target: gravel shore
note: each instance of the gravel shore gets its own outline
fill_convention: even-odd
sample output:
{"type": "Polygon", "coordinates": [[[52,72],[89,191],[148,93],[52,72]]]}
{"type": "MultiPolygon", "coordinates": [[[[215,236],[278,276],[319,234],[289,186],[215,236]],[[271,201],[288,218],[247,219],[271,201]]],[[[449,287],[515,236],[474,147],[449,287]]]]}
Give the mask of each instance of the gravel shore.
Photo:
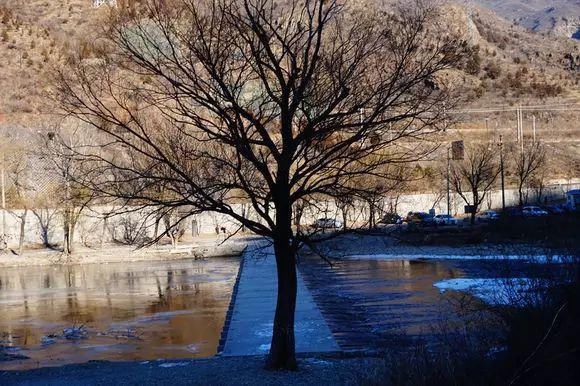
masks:
{"type": "Polygon", "coordinates": [[[377,358],[338,358],[310,356],[299,359],[299,370],[295,372],[277,371],[267,371],[263,369],[264,357],[216,357],[207,359],[172,361],[118,362],[90,362],[86,364],[22,371],[10,371],[0,372],[0,385],[111,385],[115,384],[134,385],[263,385],[363,385],[376,378],[383,362],[377,358]]]}
{"type": "Polygon", "coordinates": [[[108,263],[165,260],[175,260],[187,258],[202,257],[236,256],[241,254],[246,245],[245,241],[236,239],[222,245],[214,239],[209,238],[195,243],[182,244],[174,249],[167,245],[158,245],[139,249],[133,246],[113,245],[106,245],[99,248],[77,247],[71,256],[64,256],[61,251],[45,249],[28,250],[21,256],[9,251],[0,255],[0,268],[7,267],[41,266],[54,265],[108,263]]]}

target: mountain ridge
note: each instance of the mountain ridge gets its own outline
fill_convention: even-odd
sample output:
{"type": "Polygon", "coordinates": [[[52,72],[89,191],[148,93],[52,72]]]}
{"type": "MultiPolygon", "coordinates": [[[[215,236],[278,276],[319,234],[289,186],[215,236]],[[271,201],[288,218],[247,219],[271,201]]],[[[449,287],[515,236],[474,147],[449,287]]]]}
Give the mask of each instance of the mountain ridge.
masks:
{"type": "Polygon", "coordinates": [[[551,34],[557,36],[564,36],[569,38],[580,39],[580,0],[509,0],[470,0],[466,3],[472,4],[492,10],[499,16],[507,20],[516,22],[517,24],[534,32],[551,34]]]}

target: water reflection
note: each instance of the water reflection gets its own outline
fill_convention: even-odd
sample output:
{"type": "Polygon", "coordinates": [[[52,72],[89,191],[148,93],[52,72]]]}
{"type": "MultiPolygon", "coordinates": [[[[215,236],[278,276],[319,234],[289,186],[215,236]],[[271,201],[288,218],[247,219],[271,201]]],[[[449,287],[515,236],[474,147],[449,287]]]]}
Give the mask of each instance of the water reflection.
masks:
{"type": "Polygon", "coordinates": [[[26,368],[102,359],[111,360],[130,360],[211,356],[215,353],[239,264],[238,258],[225,258],[205,261],[186,260],[166,262],[139,262],[119,264],[9,268],[0,272],[0,333],[4,342],[22,348],[21,353],[32,358],[24,361],[0,363],[0,368],[26,368]],[[85,325],[90,338],[75,342],[60,339],[54,344],[42,346],[42,337],[52,333],[61,333],[63,328],[85,325]],[[141,339],[121,337],[110,331],[129,331],[141,339]]]}
{"type": "Polygon", "coordinates": [[[449,316],[453,311],[448,303],[443,300],[439,292],[432,284],[437,281],[466,275],[462,266],[441,261],[397,260],[386,261],[370,260],[348,260],[334,262],[332,267],[318,260],[311,260],[303,263],[300,268],[313,295],[323,312],[341,348],[346,349],[359,349],[397,347],[419,337],[425,337],[432,332],[430,327],[443,316],[449,316]]]}

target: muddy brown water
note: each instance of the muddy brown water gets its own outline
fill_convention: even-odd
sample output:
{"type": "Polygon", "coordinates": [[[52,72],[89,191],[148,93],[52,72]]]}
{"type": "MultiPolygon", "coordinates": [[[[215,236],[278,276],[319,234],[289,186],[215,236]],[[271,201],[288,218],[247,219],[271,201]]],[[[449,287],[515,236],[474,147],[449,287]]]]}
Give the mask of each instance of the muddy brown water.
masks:
{"type": "MultiPolygon", "coordinates": [[[[24,369],[100,360],[124,361],[207,357],[215,355],[239,267],[239,258],[216,258],[203,261],[190,260],[61,266],[10,268],[0,270],[0,344],[13,347],[9,352],[26,356],[31,359],[0,362],[0,369],[24,369]],[[87,335],[84,339],[70,340],[63,336],[63,329],[82,326],[87,335]]],[[[398,347],[406,341],[432,333],[430,327],[443,316],[450,316],[453,311],[433,283],[440,280],[459,277],[493,277],[498,275],[498,266],[486,267],[486,263],[475,261],[419,261],[399,260],[389,261],[357,260],[337,262],[331,267],[322,260],[303,261],[299,267],[339,346],[344,350],[383,349],[387,347],[398,347]]]]}
{"type": "Polygon", "coordinates": [[[215,355],[239,266],[239,258],[218,258],[203,261],[189,260],[60,266],[5,268],[0,273],[0,343],[12,353],[26,356],[30,359],[0,362],[0,369],[22,369],[85,362],[91,360],[153,360],[159,358],[181,358],[206,357],[215,355]],[[86,337],[82,339],[67,339],[63,331],[69,327],[81,328],[86,337]]]}

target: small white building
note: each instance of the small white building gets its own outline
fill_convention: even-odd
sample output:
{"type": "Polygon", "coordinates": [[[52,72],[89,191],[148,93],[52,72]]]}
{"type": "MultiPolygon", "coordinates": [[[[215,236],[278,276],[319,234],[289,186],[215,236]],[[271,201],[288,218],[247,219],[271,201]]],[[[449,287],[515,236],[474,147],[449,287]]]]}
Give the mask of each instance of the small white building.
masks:
{"type": "Polygon", "coordinates": [[[567,206],[572,210],[580,210],[580,189],[574,189],[576,190],[572,190],[568,191],[566,195],[567,199],[567,206]]]}
{"type": "Polygon", "coordinates": [[[93,0],[93,7],[96,8],[97,8],[103,5],[107,5],[109,6],[116,7],[117,3],[117,1],[115,0],[93,0]]]}

